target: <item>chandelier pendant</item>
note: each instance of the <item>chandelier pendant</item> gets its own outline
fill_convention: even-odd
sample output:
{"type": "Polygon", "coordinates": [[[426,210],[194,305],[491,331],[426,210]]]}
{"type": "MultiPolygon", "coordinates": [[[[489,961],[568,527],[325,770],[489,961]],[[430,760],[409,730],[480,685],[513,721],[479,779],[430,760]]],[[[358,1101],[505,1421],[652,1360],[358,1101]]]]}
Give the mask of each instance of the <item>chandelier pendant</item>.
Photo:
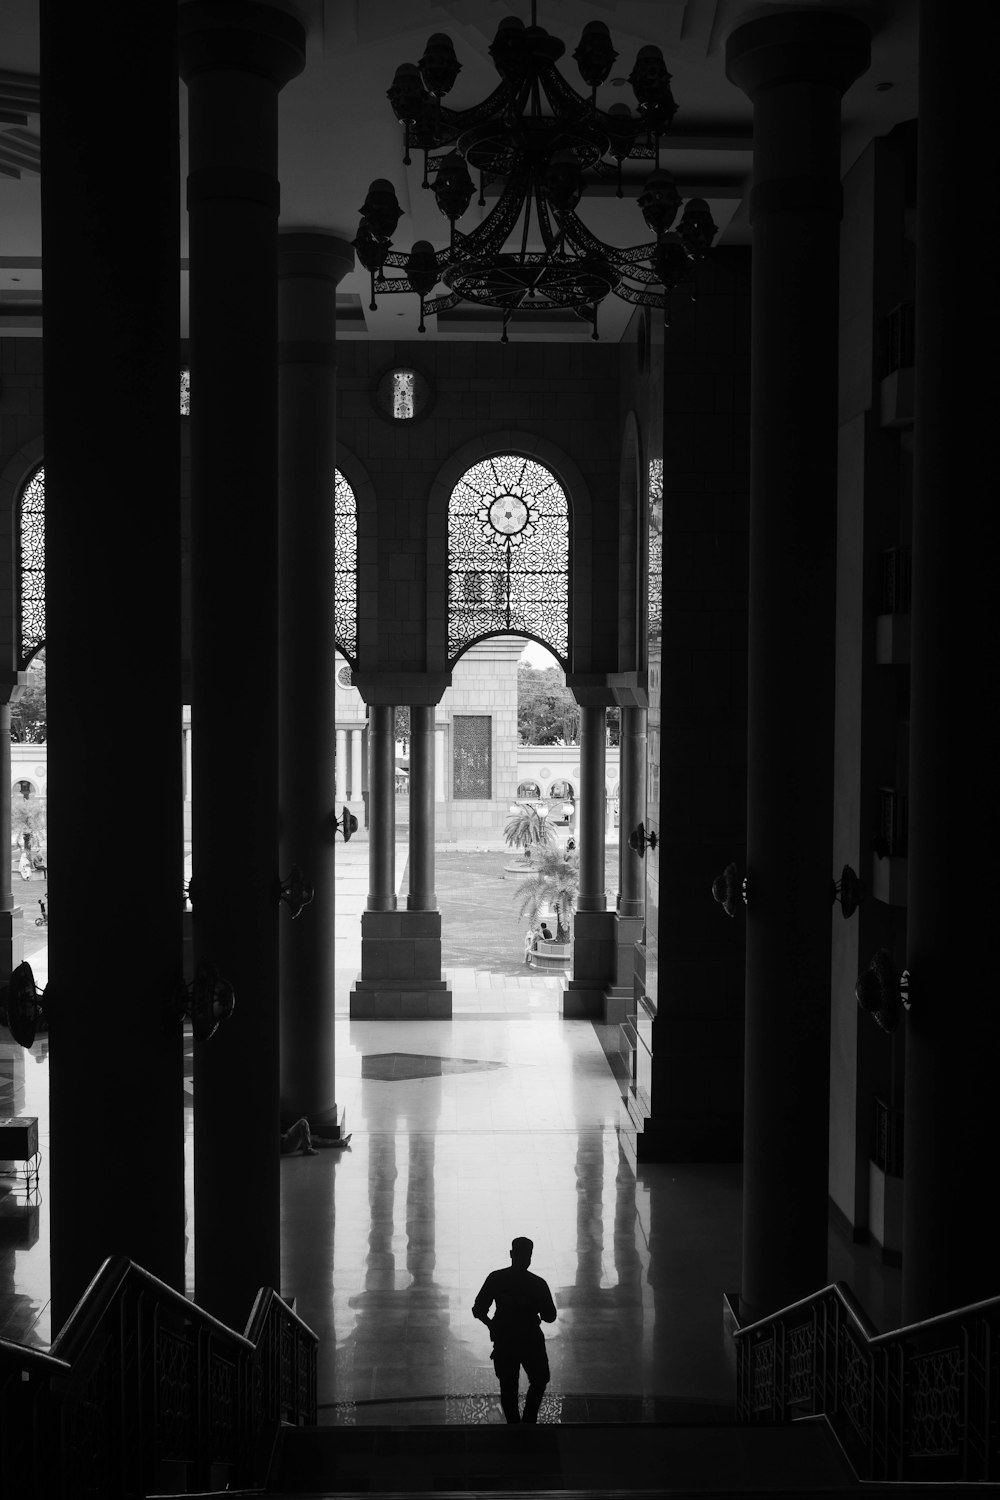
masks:
{"type": "Polygon", "coordinates": [[[441,104],[462,71],[450,40],[443,32],[432,35],[419,62],[400,65],[386,96],[404,132],[404,164],[409,165],[413,147],[424,152],[424,182],[450,226],[447,248],[438,251],[427,241],[417,241],[408,254],[393,249],[392,238],[402,213],[391,183],[379,178],[369,188],[354,244],[359,262],[370,272],[372,310],[377,294],[416,293],[420,303],[420,322],[463,301],[497,309],[502,315],[502,340],[513,315],[568,310],[590,323],[597,338],[597,309],[609,293],[635,305],[666,308],[671,290],[690,281],[717,233],[707,202],[696,197],[683,204],[671,174],[659,165],[660,143],[677,112],[662,51],[653,45],[640,48],[628,80],[636,98],[636,115],[622,102],[600,110],[596,96],[617,58],[606,23],[588,22],[573,56],[588,92],[582,95],[563,78],[556,65],[566,50],[564,43],[537,24],[534,0],[528,27],[515,17],[504,18],[489,49],[501,82],[484,101],[465,110],[452,110],[441,104]],[[622,167],[631,158],[654,163],[636,200],[654,240],[624,248],[608,245],[588,229],[576,211],[589,186],[615,180],[617,197],[623,197],[622,167]],[[485,185],[499,183],[497,201],[480,223],[466,233],[458,227],[475,194],[473,173],[478,173],[478,206],[486,207],[485,185]]]}

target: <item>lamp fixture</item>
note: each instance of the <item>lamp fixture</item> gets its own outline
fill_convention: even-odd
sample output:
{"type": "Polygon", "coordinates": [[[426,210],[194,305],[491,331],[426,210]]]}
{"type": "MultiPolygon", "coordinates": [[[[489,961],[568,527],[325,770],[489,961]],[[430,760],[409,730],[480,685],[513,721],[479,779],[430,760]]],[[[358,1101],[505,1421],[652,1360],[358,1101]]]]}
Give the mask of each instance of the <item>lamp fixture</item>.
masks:
{"type": "Polygon", "coordinates": [[[831,899],[833,905],[840,901],[843,918],[849,918],[863,902],[867,894],[866,886],[849,864],[843,867],[840,881],[831,881],[831,899]]]}
{"type": "Polygon", "coordinates": [[[511,15],[502,20],[489,50],[501,82],[485,100],[465,110],[449,110],[442,103],[462,70],[450,38],[442,32],[432,35],[418,64],[402,63],[386,95],[404,132],[404,164],[411,164],[411,147],[423,150],[423,187],[431,190],[450,227],[449,245],[439,252],[426,240],[417,240],[407,254],[391,248],[402,211],[390,181],[378,178],[370,184],[354,245],[359,261],[370,274],[372,311],[377,293],[415,292],[420,302],[420,333],[425,331],[424,318],[466,301],[500,310],[504,343],[512,314],[570,310],[591,324],[597,339],[597,309],[609,292],[632,304],[664,308],[673,289],[690,278],[718,232],[705,199],[691,198],[684,206],[672,175],[660,166],[661,141],[677,111],[662,51],[651,44],[640,48],[628,79],[637,103],[637,115],[622,101],[602,110],[595,101],[617,58],[606,23],[588,21],[573,56],[588,92],[581,95],[555,67],[566,45],[536,23],[536,0],[532,0],[530,25],[511,15]],[[588,186],[615,181],[623,198],[622,165],[628,159],[646,159],[654,164],[636,200],[655,240],[621,249],[601,241],[575,211],[588,186]],[[469,233],[457,228],[475,193],[472,173],[479,173],[478,207],[486,207],[485,185],[500,183],[496,204],[469,233]],[[447,290],[431,295],[441,282],[447,290]]]}
{"type": "Polygon", "coordinates": [[[866,1011],[883,1031],[892,1032],[898,1025],[901,1008],[909,1011],[911,1005],[910,992],[910,975],[908,970],[898,971],[887,949],[879,949],[873,956],[869,968],[861,973],[856,982],[855,993],[859,1006],[866,1011]]]}
{"type": "Polygon", "coordinates": [[[719,903],[730,918],[734,918],[737,907],[737,895],[741,895],[744,905],[747,903],[747,883],[745,878],[740,884],[735,862],[730,862],[722,873],[713,880],[711,889],[713,898],[719,903]]]}
{"type": "Polygon", "coordinates": [[[199,1042],[207,1041],[214,1035],[220,1023],[230,1018],[235,1008],[235,997],[233,985],[221,975],[210,961],[204,958],[199,962],[193,981],[188,985],[180,985],[177,995],[177,1003],[181,1018],[191,1022],[194,1039],[199,1042]]]}
{"type": "Polygon", "coordinates": [[[647,846],[654,851],[658,842],[658,837],[655,831],[651,831],[647,834],[643,822],[640,822],[628,837],[628,847],[641,858],[644,857],[647,846]]]}
{"type": "Polygon", "coordinates": [[[303,909],[314,900],[314,886],[306,877],[298,865],[293,864],[287,878],[278,881],[278,900],[288,906],[293,920],[298,917],[303,909]]]}

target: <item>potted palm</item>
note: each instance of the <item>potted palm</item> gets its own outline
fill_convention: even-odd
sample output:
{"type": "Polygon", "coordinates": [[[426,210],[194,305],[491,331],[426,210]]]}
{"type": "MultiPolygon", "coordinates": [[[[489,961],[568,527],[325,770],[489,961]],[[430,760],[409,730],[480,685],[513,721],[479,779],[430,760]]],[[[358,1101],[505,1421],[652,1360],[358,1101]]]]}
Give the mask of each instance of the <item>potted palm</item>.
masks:
{"type": "Polygon", "coordinates": [[[551,843],[555,837],[554,831],[547,822],[547,807],[543,812],[530,803],[517,802],[504,828],[504,841],[508,847],[523,850],[523,862],[504,868],[513,873],[524,873],[525,864],[531,865],[533,848],[551,843]]]}
{"type": "Polygon", "coordinates": [[[519,902],[519,916],[527,918],[529,938],[536,933],[530,944],[526,942],[526,959],[535,968],[568,969],[571,957],[572,925],[579,888],[579,860],[576,848],[564,850],[552,842],[538,847],[533,857],[533,874],[514,891],[514,900],[519,902]]]}

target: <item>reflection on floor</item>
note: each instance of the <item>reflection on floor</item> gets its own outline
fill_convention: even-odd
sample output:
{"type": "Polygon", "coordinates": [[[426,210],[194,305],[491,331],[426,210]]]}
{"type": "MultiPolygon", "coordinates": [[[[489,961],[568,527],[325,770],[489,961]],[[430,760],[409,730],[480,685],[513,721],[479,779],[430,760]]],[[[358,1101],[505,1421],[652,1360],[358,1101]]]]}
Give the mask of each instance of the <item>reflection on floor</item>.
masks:
{"type": "MultiPolygon", "coordinates": [[[[350,1147],[282,1159],[282,1290],[320,1337],[319,1398],[323,1423],[501,1421],[487,1331],[471,1317],[471,1304],[488,1271],[506,1264],[511,1238],[527,1234],[535,1243],[533,1270],[549,1282],[560,1316],[547,1334],[552,1377],[541,1420],[720,1420],[732,1405],[733,1369],[723,1327],[722,1295],[739,1287],[740,1175],[737,1167],[647,1166],[634,1175],[618,1143],[619,1088],[598,1026],[560,1018],[561,981],[532,975],[497,983],[494,975],[461,969],[450,974],[455,1013],[452,1020],[395,1024],[349,1020],[345,982],[337,1022],[338,1103],[346,1108],[350,1147]]],[[[37,1114],[43,1155],[40,1203],[28,1207],[10,1190],[0,1202],[0,1335],[44,1346],[50,1341],[46,1196],[48,1143],[47,1040],[41,1037],[29,1054],[5,1040],[0,1045],[0,1114],[37,1114]]],[[[849,1280],[876,1324],[891,1327],[898,1315],[898,1274],[831,1233],[831,1277],[849,1280]]],[[[190,1039],[185,1070],[189,1221],[193,1139],[190,1039]]],[[[188,1245],[189,1295],[193,1290],[193,1243],[188,1245]]]]}

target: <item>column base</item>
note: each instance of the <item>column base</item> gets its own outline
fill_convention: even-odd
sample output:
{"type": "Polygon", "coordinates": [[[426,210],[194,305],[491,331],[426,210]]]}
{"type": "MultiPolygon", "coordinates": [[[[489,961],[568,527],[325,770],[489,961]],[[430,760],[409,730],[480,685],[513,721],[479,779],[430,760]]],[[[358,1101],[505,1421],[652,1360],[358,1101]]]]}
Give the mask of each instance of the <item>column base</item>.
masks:
{"type": "Polygon", "coordinates": [[[592,912],[578,910],[574,916],[573,973],[563,997],[563,1018],[602,1020],[604,1015],[604,993],[609,984],[614,982],[615,966],[615,914],[607,911],[592,912]]]}
{"type": "Polygon", "coordinates": [[[644,927],[644,915],[623,915],[617,911],[614,915],[615,977],[604,990],[604,1012],[603,1019],[606,1024],[622,1024],[635,1009],[634,996],[634,983],[636,944],[641,943],[644,927]]]}
{"type": "Polygon", "coordinates": [[[362,937],[362,970],[350,994],[349,1015],[356,1019],[446,1019],[452,1016],[452,996],[441,970],[441,912],[396,910],[384,912],[364,912],[361,917],[362,937]]]}
{"type": "Polygon", "coordinates": [[[24,938],[23,909],[15,905],[10,912],[0,912],[0,982],[6,982],[24,958],[24,938]]]}

